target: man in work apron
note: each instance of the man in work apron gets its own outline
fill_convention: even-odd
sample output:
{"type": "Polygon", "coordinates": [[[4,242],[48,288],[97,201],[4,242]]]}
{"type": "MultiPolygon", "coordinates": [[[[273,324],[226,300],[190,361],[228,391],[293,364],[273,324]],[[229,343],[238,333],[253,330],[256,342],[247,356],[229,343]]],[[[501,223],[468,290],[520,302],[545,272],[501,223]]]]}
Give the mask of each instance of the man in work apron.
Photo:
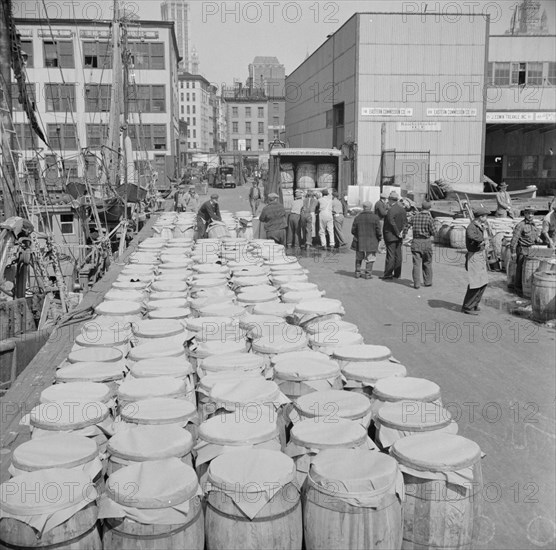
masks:
{"type": "Polygon", "coordinates": [[[488,284],[487,260],[487,256],[485,248],[485,239],[486,219],[489,212],[486,209],[480,208],[474,211],[475,218],[468,226],[466,232],[466,246],[467,250],[465,267],[468,274],[468,285],[467,290],[462,307],[462,312],[471,315],[478,315],[480,301],[488,284]]]}

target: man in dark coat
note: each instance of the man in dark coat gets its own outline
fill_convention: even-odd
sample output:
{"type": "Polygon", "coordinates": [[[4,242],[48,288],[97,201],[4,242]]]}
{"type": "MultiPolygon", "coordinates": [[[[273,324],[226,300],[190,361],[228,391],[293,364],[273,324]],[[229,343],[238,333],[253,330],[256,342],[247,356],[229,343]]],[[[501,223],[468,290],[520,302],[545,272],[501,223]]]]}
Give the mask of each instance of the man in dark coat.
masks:
{"type": "Polygon", "coordinates": [[[287,218],[285,208],[278,202],[279,196],[275,193],[271,193],[268,195],[269,203],[263,209],[259,217],[260,222],[263,223],[267,238],[273,240],[278,244],[286,245],[286,240],[287,218]]]}
{"type": "MultiPolygon", "coordinates": [[[[375,214],[379,217],[380,220],[381,234],[382,232],[385,218],[387,214],[389,208],[388,199],[388,195],[385,191],[380,194],[380,199],[376,202],[374,210],[375,214]]],[[[382,241],[379,245],[378,253],[382,255],[385,251],[385,246],[382,241]]]]}
{"type": "Polygon", "coordinates": [[[384,239],[386,246],[386,255],[385,268],[383,278],[385,280],[399,279],[402,271],[402,250],[403,236],[408,221],[405,210],[399,202],[399,197],[395,191],[392,191],[388,198],[390,206],[384,221],[383,232],[384,239]]]}
{"type": "Polygon", "coordinates": [[[198,212],[197,219],[198,238],[206,238],[208,226],[214,221],[222,221],[218,201],[219,197],[218,194],[212,194],[209,201],[202,204],[198,212]]]}
{"type": "Polygon", "coordinates": [[[352,233],[354,237],[352,245],[352,249],[356,251],[355,270],[355,277],[358,278],[372,279],[372,270],[381,237],[380,220],[378,216],[372,212],[372,202],[365,202],[363,205],[363,210],[354,220],[352,227],[352,233]],[[363,260],[365,261],[365,273],[362,269],[363,260]]]}

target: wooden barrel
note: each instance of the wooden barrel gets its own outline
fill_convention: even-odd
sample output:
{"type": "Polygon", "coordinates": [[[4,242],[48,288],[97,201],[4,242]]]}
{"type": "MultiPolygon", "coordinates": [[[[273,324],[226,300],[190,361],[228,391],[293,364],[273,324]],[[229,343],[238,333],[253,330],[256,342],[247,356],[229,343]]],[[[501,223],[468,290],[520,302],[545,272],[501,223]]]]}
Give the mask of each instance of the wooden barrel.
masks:
{"type": "Polygon", "coordinates": [[[106,496],[112,507],[121,509],[124,517],[104,518],[103,544],[105,549],[124,550],[158,550],[164,548],[177,548],[191,550],[204,550],[204,521],[200,497],[196,495],[199,489],[197,477],[193,469],[176,458],[133,464],[114,473],[108,478],[106,496]],[[142,522],[135,521],[125,507],[139,508],[142,522]]]}
{"type": "Polygon", "coordinates": [[[332,449],[322,451],[313,461],[302,496],[305,546],[308,550],[335,550],[339,549],[362,550],[385,549],[395,550],[401,548],[403,528],[402,507],[400,490],[403,483],[397,463],[394,459],[384,454],[362,449],[332,449]]]}
{"type": "Polygon", "coordinates": [[[227,353],[227,354],[211,356],[206,358],[203,362],[203,371],[208,374],[222,372],[245,371],[250,371],[262,373],[265,367],[264,358],[255,354],[235,353],[227,353]]]}
{"type": "Polygon", "coordinates": [[[80,362],[63,367],[58,369],[55,374],[57,383],[78,382],[82,382],[86,381],[93,382],[99,382],[107,385],[115,394],[127,371],[125,365],[118,363],[86,362],[80,362]]]}
{"type": "Polygon", "coordinates": [[[265,328],[264,335],[252,342],[252,352],[265,357],[266,365],[270,365],[273,356],[285,353],[308,349],[308,340],[303,330],[299,327],[287,324],[281,325],[273,325],[265,328]]]}
{"type": "Polygon", "coordinates": [[[438,404],[412,401],[402,401],[395,403],[388,403],[381,407],[375,419],[376,435],[375,439],[382,449],[386,450],[396,441],[404,437],[418,433],[437,431],[454,434],[458,434],[458,425],[452,418],[451,413],[438,404]]]}
{"type": "Polygon", "coordinates": [[[337,165],[333,163],[318,163],[317,166],[317,179],[316,183],[317,187],[321,188],[325,188],[334,189],[337,187],[337,165]]]}
{"type": "Polygon", "coordinates": [[[452,226],[452,222],[445,222],[438,231],[436,241],[440,244],[444,246],[450,246],[450,231],[452,226]]]}
{"type": "Polygon", "coordinates": [[[230,340],[207,340],[209,341],[199,343],[196,349],[190,348],[188,350],[188,356],[191,363],[196,370],[202,368],[203,362],[204,359],[210,356],[231,353],[247,353],[247,343],[245,339],[240,340],[242,341],[230,340]]]}
{"type": "Polygon", "coordinates": [[[541,262],[541,258],[537,256],[528,256],[523,263],[522,280],[522,290],[523,296],[527,298],[531,298],[532,291],[533,275],[537,270],[541,262]]]}
{"type": "Polygon", "coordinates": [[[111,347],[82,347],[84,348],[79,347],[69,353],[67,359],[67,363],[74,364],[82,362],[94,362],[121,363],[124,357],[123,353],[120,349],[111,347]]]}
{"type": "Polygon", "coordinates": [[[111,322],[113,327],[117,323],[122,330],[131,323],[137,322],[141,320],[142,307],[141,303],[124,301],[106,301],[101,303],[94,308],[97,315],[95,321],[104,320],[111,322]]]}
{"type": "Polygon", "coordinates": [[[312,163],[304,163],[306,162],[297,164],[296,175],[296,185],[298,189],[314,189],[316,186],[317,168],[316,164],[312,163]]]}
{"type": "MultiPolygon", "coordinates": [[[[126,360],[128,367],[139,361],[152,358],[161,357],[175,357],[185,359],[186,355],[183,343],[179,343],[176,341],[164,342],[164,345],[160,345],[155,339],[151,339],[151,342],[143,343],[132,348],[128,354],[126,360]]],[[[154,310],[158,312],[162,310],[154,310]]]]}
{"type": "Polygon", "coordinates": [[[249,449],[221,455],[211,462],[208,474],[208,493],[206,497],[206,521],[205,525],[207,550],[215,550],[242,549],[247,550],[279,548],[285,550],[302,550],[302,514],[298,488],[294,485],[295,473],[295,466],[291,458],[277,451],[262,449],[249,449]]]}
{"type": "Polygon", "coordinates": [[[221,222],[214,222],[209,225],[207,232],[210,238],[213,239],[221,239],[230,236],[227,227],[225,223],[221,222]]]}
{"type": "Polygon", "coordinates": [[[188,399],[188,392],[193,390],[187,387],[184,380],[168,376],[155,376],[157,377],[142,378],[128,377],[120,386],[118,392],[118,402],[120,407],[125,407],[127,404],[139,402],[146,399],[157,398],[188,399]]]}
{"type": "Polygon", "coordinates": [[[391,448],[390,453],[397,460],[404,475],[405,489],[405,499],[403,504],[404,528],[402,548],[409,550],[449,549],[470,550],[477,547],[477,539],[480,517],[480,506],[482,497],[481,450],[477,444],[461,436],[436,432],[414,435],[397,440],[391,448]]]}
{"type": "Polygon", "coordinates": [[[434,403],[442,405],[440,389],[436,383],[425,379],[409,377],[392,377],[378,380],[374,387],[371,399],[373,420],[375,419],[381,407],[388,403],[393,403],[403,401],[410,401],[430,403],[434,403]]]}
{"type": "Polygon", "coordinates": [[[113,390],[109,385],[99,382],[81,381],[79,382],[70,382],[52,385],[44,389],[40,395],[40,403],[58,403],[67,405],[69,409],[71,403],[80,402],[84,403],[93,402],[101,402],[111,406],[115,395],[113,390]]]}
{"type": "Polygon", "coordinates": [[[292,163],[288,163],[282,162],[280,165],[280,177],[281,185],[285,188],[289,188],[293,187],[294,179],[294,168],[292,163]]]}
{"type": "Polygon", "coordinates": [[[102,545],[97,525],[98,511],[96,503],[97,493],[88,476],[84,472],[61,468],[55,468],[21,474],[0,485],[0,501],[3,511],[12,516],[0,518],[0,548],[5,549],[42,548],[46,547],[64,550],[102,550],[102,545]],[[68,519],[52,523],[43,531],[38,530],[37,526],[44,527],[48,518],[56,513],[61,516],[68,514],[68,519]]]}
{"type": "Polygon", "coordinates": [[[533,314],[533,320],[540,322],[545,322],[556,319],[556,272],[536,272],[533,276],[532,291],[531,298],[533,314]]]}
{"type": "Polygon", "coordinates": [[[465,249],[466,247],[465,241],[466,229],[464,225],[460,224],[456,224],[452,226],[449,234],[450,246],[456,249],[465,249]]]}

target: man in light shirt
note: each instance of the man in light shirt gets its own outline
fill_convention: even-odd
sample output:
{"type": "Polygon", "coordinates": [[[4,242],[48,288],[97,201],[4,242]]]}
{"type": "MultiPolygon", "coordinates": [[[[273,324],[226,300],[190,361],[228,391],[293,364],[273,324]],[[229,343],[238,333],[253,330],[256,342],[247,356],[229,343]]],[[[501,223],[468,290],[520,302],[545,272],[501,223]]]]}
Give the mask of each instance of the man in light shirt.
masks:
{"type": "Polygon", "coordinates": [[[295,248],[297,242],[297,246],[303,246],[301,235],[301,216],[303,209],[303,193],[300,189],[295,191],[295,196],[288,219],[287,242],[287,246],[290,247],[295,248]]]}
{"type": "Polygon", "coordinates": [[[542,229],[542,237],[544,241],[548,246],[548,247],[553,249],[556,248],[556,197],[552,203],[550,212],[543,218],[542,229]]]}
{"type": "Polygon", "coordinates": [[[326,234],[328,231],[329,245],[332,249],[335,245],[334,232],[334,228],[332,208],[332,200],[326,188],[322,192],[322,196],[318,201],[319,229],[319,235],[322,248],[327,248],[327,239],[326,234]]]}

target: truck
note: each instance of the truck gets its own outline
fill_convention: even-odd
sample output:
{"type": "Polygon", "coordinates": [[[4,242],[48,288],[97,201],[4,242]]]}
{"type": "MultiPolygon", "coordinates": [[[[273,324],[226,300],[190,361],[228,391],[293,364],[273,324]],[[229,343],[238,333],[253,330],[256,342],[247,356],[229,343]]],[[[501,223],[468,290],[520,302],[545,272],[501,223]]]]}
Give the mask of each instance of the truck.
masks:
{"type": "Polygon", "coordinates": [[[341,196],[348,190],[344,188],[342,177],[342,153],[339,149],[297,148],[273,147],[270,152],[268,177],[265,183],[265,198],[271,193],[277,193],[286,209],[290,208],[293,201],[294,194],[297,189],[308,190],[337,190],[341,196]]]}

